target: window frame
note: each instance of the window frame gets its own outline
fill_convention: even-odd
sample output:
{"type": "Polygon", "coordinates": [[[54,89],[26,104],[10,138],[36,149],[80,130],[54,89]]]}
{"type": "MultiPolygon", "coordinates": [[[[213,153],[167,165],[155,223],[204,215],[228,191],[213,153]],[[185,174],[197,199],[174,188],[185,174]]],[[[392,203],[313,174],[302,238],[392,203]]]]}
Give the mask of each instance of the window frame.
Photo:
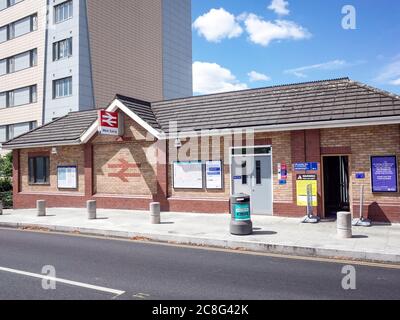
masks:
{"type": "Polygon", "coordinates": [[[3,92],[0,92],[2,94],[6,94],[6,107],[4,108],[0,108],[0,109],[15,108],[28,105],[31,104],[37,103],[37,84],[29,86],[19,88],[15,88],[15,89],[3,92]],[[14,99],[14,92],[20,90],[25,89],[29,87],[29,102],[27,103],[22,104],[18,105],[14,105],[15,100],[14,99]]]}
{"type": "Polygon", "coordinates": [[[17,20],[5,25],[1,26],[0,25],[0,29],[6,29],[6,40],[1,42],[0,43],[4,43],[23,36],[38,30],[38,15],[39,14],[35,13],[17,20]],[[15,36],[15,24],[25,19],[29,19],[29,25],[30,23],[29,29],[30,31],[17,36],[15,36]]]}
{"type": "Polygon", "coordinates": [[[5,61],[6,65],[6,73],[2,74],[0,74],[0,77],[5,76],[9,74],[13,74],[27,69],[32,68],[37,66],[37,48],[35,48],[30,50],[22,52],[12,56],[7,57],[3,59],[0,59],[0,61],[5,61]],[[18,57],[18,56],[29,53],[30,57],[30,66],[19,70],[15,71],[15,58],[18,57]],[[14,65],[14,68],[11,67],[14,65]]]}
{"type": "Polygon", "coordinates": [[[69,20],[73,18],[73,11],[74,13],[73,6],[73,0],[68,0],[66,1],[65,1],[56,5],[54,5],[53,9],[54,13],[53,14],[54,24],[59,24],[69,20]],[[71,15],[67,17],[69,18],[65,18],[61,20],[57,20],[57,10],[62,7],[64,7],[70,4],[71,6],[69,10],[70,14],[71,15]]]}
{"type": "MultiPolygon", "coordinates": [[[[73,82],[72,76],[70,76],[68,77],[62,78],[54,80],[53,81],[53,100],[67,98],[73,96],[73,85],[72,80],[73,82]],[[68,80],[70,79],[70,93],[67,95],[58,96],[57,94],[58,92],[57,87],[57,83],[61,81],[65,81],[66,82],[68,80]]],[[[64,89],[63,90],[64,92],[64,89]]]]}
{"type": "Polygon", "coordinates": [[[15,0],[14,1],[14,2],[13,4],[12,0],[6,0],[6,7],[2,9],[0,9],[0,12],[5,10],[18,4],[19,3],[23,2],[25,0],[21,0],[17,2],[15,2],[15,0]]]}
{"type": "Polygon", "coordinates": [[[53,62],[54,62],[66,59],[71,58],[73,54],[73,42],[72,37],[70,37],[65,39],[57,41],[53,43],[53,62]],[[62,57],[60,57],[60,51],[61,53],[60,46],[63,43],[65,43],[67,47],[67,55],[62,57]]]}
{"type": "Polygon", "coordinates": [[[50,184],[50,157],[49,153],[38,153],[36,154],[29,154],[28,157],[28,185],[49,186],[50,184]],[[43,159],[43,167],[42,169],[44,173],[43,177],[43,181],[37,181],[40,180],[37,176],[37,164],[38,166],[37,160],[39,159],[43,159]]]}

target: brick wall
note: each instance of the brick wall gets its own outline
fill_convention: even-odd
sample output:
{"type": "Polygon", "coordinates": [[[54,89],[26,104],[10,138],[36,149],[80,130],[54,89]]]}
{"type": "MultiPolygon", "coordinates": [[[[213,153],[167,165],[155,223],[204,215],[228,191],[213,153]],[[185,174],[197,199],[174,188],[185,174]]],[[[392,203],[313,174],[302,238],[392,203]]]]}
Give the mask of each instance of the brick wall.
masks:
{"type": "Polygon", "coordinates": [[[359,212],[360,194],[361,185],[364,185],[364,212],[369,214],[370,218],[381,221],[400,221],[400,193],[390,194],[372,193],[371,184],[371,174],[370,157],[382,155],[397,155],[400,161],[400,130],[399,125],[387,125],[385,126],[377,126],[350,128],[328,129],[321,130],[321,146],[322,150],[330,150],[345,151],[349,154],[350,184],[350,192],[353,215],[358,216],[359,212]],[[365,173],[365,179],[359,180],[354,177],[357,172],[365,173]]]}
{"type": "Polygon", "coordinates": [[[101,194],[139,196],[151,196],[157,193],[157,150],[156,141],[150,136],[148,136],[146,131],[132,120],[124,116],[125,129],[123,138],[111,136],[98,136],[92,141],[93,149],[94,194],[101,194]]]}
{"type": "Polygon", "coordinates": [[[72,146],[68,147],[57,147],[57,154],[51,154],[51,148],[29,149],[24,149],[20,151],[20,191],[27,193],[52,193],[61,192],[84,193],[85,187],[84,151],[84,146],[72,146]],[[28,161],[29,156],[34,156],[36,155],[46,155],[50,156],[50,183],[47,185],[33,185],[29,184],[28,161]],[[78,188],[75,190],[59,190],[57,187],[57,166],[77,166],[78,170],[78,188]]]}

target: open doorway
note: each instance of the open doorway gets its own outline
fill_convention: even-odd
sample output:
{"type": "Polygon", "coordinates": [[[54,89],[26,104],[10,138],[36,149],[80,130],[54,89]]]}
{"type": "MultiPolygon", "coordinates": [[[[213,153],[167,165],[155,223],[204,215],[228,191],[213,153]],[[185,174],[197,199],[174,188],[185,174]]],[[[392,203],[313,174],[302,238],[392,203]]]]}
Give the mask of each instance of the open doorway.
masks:
{"type": "Polygon", "coordinates": [[[323,168],[324,190],[324,209],[326,218],[335,218],[338,211],[349,211],[350,207],[349,194],[349,160],[348,156],[323,156],[323,168]]]}

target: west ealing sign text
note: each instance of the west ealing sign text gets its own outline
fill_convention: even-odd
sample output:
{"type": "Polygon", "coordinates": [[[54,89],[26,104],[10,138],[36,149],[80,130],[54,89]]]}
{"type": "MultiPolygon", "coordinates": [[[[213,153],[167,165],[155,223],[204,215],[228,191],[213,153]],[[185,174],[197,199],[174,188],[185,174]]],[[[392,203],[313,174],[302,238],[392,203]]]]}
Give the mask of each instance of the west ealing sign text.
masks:
{"type": "Polygon", "coordinates": [[[109,112],[104,110],[100,110],[99,113],[99,132],[100,134],[109,135],[123,135],[122,129],[123,125],[123,121],[121,118],[120,113],[116,112],[109,112]]]}

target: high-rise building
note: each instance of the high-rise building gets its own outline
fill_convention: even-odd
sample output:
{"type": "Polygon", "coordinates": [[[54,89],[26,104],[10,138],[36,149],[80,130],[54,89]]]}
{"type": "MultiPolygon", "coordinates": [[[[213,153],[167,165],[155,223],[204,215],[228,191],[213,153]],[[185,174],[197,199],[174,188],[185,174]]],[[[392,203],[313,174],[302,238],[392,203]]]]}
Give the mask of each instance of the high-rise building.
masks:
{"type": "Polygon", "coordinates": [[[106,107],[116,94],[133,95],[147,101],[164,100],[192,95],[191,0],[0,0],[0,144],[37,126],[74,111],[106,107]]]}

